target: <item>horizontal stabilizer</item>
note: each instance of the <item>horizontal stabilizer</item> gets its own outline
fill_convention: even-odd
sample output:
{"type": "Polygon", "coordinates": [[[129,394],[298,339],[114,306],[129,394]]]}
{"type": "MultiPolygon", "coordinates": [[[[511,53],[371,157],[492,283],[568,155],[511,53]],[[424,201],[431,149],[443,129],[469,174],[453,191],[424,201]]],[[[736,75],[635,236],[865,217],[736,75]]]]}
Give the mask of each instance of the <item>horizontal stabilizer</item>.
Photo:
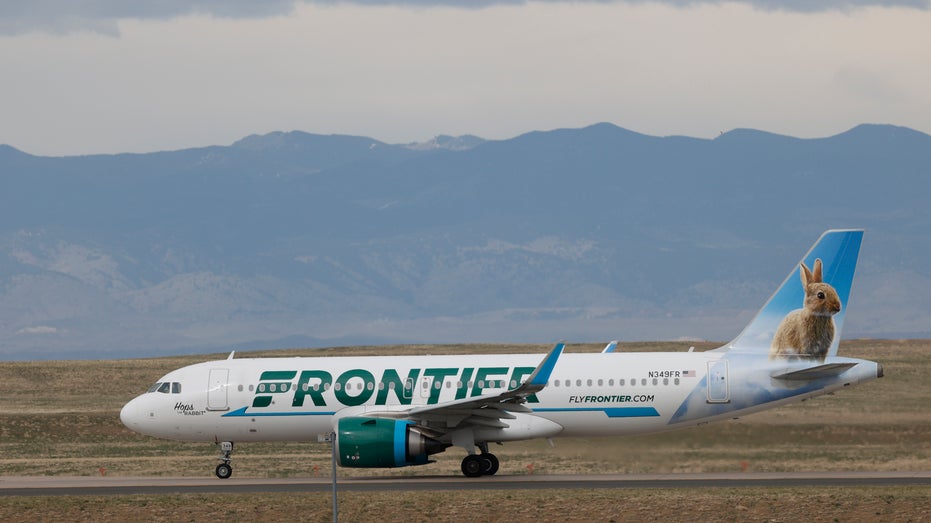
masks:
{"type": "Polygon", "coordinates": [[[857,364],[855,363],[830,363],[773,376],[774,379],[795,380],[810,380],[837,376],[857,364]]]}

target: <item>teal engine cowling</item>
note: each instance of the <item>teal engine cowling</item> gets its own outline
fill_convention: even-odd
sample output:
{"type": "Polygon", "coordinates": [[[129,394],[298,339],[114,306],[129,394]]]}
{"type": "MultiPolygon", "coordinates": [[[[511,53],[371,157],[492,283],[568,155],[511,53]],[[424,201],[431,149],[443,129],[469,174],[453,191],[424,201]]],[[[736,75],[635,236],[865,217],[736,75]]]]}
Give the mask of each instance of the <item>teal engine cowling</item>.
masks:
{"type": "Polygon", "coordinates": [[[336,437],[338,464],[344,467],[386,468],[425,464],[430,462],[427,456],[441,452],[450,446],[420,433],[410,421],[382,418],[348,417],[338,420],[336,437]]]}

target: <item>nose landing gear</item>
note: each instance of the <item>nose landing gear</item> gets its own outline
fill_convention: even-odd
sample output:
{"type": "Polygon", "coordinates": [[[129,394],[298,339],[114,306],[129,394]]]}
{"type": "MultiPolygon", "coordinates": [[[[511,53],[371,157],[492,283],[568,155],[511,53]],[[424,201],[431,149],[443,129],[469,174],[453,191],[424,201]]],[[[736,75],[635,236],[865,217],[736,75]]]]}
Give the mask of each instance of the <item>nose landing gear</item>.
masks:
{"type": "Polygon", "coordinates": [[[233,470],[231,464],[231,455],[233,448],[233,442],[219,442],[221,454],[218,458],[221,462],[216,468],[215,471],[216,476],[220,479],[228,479],[232,474],[233,470]]]}

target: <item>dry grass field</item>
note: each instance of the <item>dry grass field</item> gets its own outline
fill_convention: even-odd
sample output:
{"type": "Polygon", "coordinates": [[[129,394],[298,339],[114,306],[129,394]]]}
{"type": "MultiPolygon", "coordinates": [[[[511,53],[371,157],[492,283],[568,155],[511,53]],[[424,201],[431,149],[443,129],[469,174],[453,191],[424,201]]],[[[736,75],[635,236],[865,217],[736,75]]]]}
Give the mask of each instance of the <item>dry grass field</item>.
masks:
{"type": "MultiPolygon", "coordinates": [[[[931,470],[931,387],[931,340],[849,340],[841,344],[841,354],[880,361],[887,377],[832,395],[727,422],[650,436],[556,440],[555,448],[540,440],[495,447],[502,462],[500,474],[722,472],[745,471],[931,470]]],[[[123,475],[212,476],[216,452],[213,445],[180,443],[157,440],[129,432],[118,420],[119,408],[170,369],[215,357],[188,356],[168,358],[100,361],[0,362],[0,475],[123,475]]],[[[686,491],[632,490],[505,492],[462,492],[391,494],[342,493],[341,515],[348,521],[379,519],[423,521],[482,520],[495,521],[565,520],[584,521],[631,521],[647,519],[698,519],[708,521],[765,520],[783,521],[816,520],[931,521],[931,493],[926,489],[829,489],[810,492],[800,489],[698,489],[686,491]]],[[[0,520],[102,520],[197,521],[210,518],[235,521],[294,519],[329,521],[329,495],[224,495],[27,498],[0,498],[0,520]]],[[[329,474],[329,447],[319,444],[242,444],[234,454],[237,477],[273,477],[329,474]]],[[[371,347],[273,351],[254,355],[304,355],[546,352],[547,346],[483,345],[371,347]]],[[[340,475],[457,475],[461,456],[453,448],[430,466],[391,470],[341,470],[340,475]]],[[[618,348],[625,351],[688,350],[686,343],[628,343],[618,348]]],[[[602,345],[570,345],[570,351],[598,351],[602,345]]],[[[712,343],[697,345],[697,351],[714,347],[712,343]]]]}

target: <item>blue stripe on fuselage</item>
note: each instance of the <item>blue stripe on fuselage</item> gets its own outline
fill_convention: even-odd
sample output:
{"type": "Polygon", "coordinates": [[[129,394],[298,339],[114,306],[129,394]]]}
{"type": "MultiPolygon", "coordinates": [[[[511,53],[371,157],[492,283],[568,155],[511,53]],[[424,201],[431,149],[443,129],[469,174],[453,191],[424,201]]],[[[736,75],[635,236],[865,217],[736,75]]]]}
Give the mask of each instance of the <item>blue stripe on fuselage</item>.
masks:
{"type": "Polygon", "coordinates": [[[322,412],[247,412],[248,407],[244,407],[222,415],[221,417],[273,417],[296,416],[331,416],[336,413],[332,411],[322,412]]]}
{"type": "Polygon", "coordinates": [[[599,411],[604,412],[610,418],[637,417],[655,417],[660,415],[654,407],[631,407],[603,408],[594,407],[590,408],[540,408],[534,409],[534,412],[594,412],[599,411]]]}

